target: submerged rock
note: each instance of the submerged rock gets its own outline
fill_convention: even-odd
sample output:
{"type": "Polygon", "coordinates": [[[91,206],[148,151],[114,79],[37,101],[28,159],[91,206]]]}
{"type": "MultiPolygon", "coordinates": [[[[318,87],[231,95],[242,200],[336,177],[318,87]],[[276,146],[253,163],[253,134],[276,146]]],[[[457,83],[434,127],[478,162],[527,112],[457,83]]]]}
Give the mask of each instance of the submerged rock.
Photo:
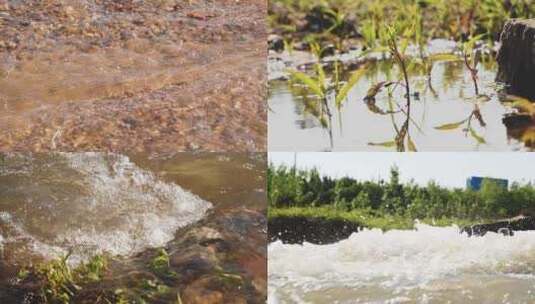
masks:
{"type": "Polygon", "coordinates": [[[525,20],[519,19],[512,19],[505,25],[501,35],[501,41],[502,45],[499,51],[497,58],[499,69],[497,76],[497,80],[505,83],[509,94],[516,95],[535,100],[535,86],[533,80],[535,76],[535,19],[529,19],[525,20]]]}
{"type": "Polygon", "coordinates": [[[334,243],[347,238],[353,233],[358,231],[361,227],[357,224],[348,221],[337,219],[316,218],[298,217],[277,217],[269,220],[268,225],[269,242],[280,240],[284,243],[295,244],[301,244],[307,242],[317,244],[325,244],[334,243]]]}
{"type": "Polygon", "coordinates": [[[535,230],[535,217],[524,217],[519,217],[487,224],[481,224],[463,227],[461,230],[461,233],[466,233],[470,236],[484,236],[487,232],[491,232],[498,233],[508,236],[514,235],[514,231],[518,231],[535,230]]]}

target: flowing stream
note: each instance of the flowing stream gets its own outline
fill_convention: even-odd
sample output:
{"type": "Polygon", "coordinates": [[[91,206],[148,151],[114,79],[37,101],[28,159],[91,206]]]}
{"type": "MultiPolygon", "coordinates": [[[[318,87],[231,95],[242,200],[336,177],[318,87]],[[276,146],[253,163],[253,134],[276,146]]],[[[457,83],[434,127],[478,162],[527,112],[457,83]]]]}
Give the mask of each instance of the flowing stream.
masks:
{"type": "Polygon", "coordinates": [[[489,232],[483,237],[469,237],[459,233],[459,228],[455,226],[442,228],[418,224],[415,230],[394,230],[384,233],[377,229],[360,231],[347,239],[331,245],[285,245],[280,242],[271,243],[268,248],[269,303],[495,303],[533,303],[535,299],[535,232],[516,232],[513,238],[489,232]]]}
{"type": "Polygon", "coordinates": [[[9,252],[8,256],[19,259],[28,255],[38,255],[49,258],[71,251],[77,258],[102,252],[106,252],[116,255],[129,255],[148,247],[161,246],[173,238],[175,231],[202,218],[212,204],[174,184],[161,181],[153,174],[136,166],[128,157],[114,154],[81,153],[79,154],[55,154],[51,156],[42,155],[38,156],[14,154],[4,156],[0,170],[0,222],[1,245],[9,252]]]}
{"type": "Polygon", "coordinates": [[[0,153],[0,303],[31,303],[42,294],[41,286],[30,276],[23,280],[18,277],[20,270],[70,253],[67,262],[74,266],[101,252],[107,257],[108,267],[98,282],[86,285],[71,299],[73,303],[114,303],[118,301],[117,289],[129,302],[164,303],[176,302],[179,295],[184,303],[203,302],[215,298],[225,303],[265,303],[267,289],[265,192],[266,160],[264,153],[213,153],[135,154],[124,155],[109,153],[0,153]],[[152,265],[161,250],[165,250],[168,262],[167,272],[156,271],[152,265]]]}

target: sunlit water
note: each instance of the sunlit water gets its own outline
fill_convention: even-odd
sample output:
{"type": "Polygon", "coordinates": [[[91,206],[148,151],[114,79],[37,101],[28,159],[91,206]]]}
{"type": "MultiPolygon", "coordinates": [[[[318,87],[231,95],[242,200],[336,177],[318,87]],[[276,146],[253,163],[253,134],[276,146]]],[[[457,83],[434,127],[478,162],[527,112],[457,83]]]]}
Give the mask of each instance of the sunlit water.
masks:
{"type": "MultiPolygon", "coordinates": [[[[431,84],[436,94],[427,86],[427,77],[415,75],[411,76],[412,92],[419,92],[419,98],[413,98],[411,109],[411,121],[409,133],[418,151],[495,151],[528,150],[520,138],[525,132],[517,132],[515,138],[502,122],[504,114],[511,112],[511,108],[499,101],[499,85],[495,83],[496,67],[492,65],[479,65],[479,80],[480,94],[485,94],[485,98],[477,99],[470,73],[461,62],[439,62],[434,65],[431,76],[431,84]],[[445,131],[435,129],[441,125],[463,121],[469,117],[477,103],[487,126],[482,126],[474,120],[471,125],[477,135],[484,140],[484,143],[472,136],[470,132],[466,132],[467,122],[455,129],[445,131]]],[[[333,145],[331,146],[328,131],[322,127],[317,118],[306,111],[303,102],[304,95],[286,81],[280,80],[270,80],[268,126],[268,142],[271,150],[324,151],[330,150],[341,151],[392,151],[396,147],[373,146],[369,143],[381,143],[393,141],[396,135],[391,115],[383,115],[371,112],[363,100],[368,90],[372,85],[382,81],[396,81],[401,79],[396,69],[384,61],[371,67],[367,73],[351,91],[347,100],[338,113],[332,97],[329,105],[333,112],[332,125],[333,145]]],[[[384,111],[388,110],[389,97],[384,89],[376,98],[376,105],[384,111]]],[[[405,104],[402,88],[398,88],[394,93],[392,101],[401,105],[405,104]]],[[[405,114],[397,113],[393,118],[399,129],[405,120],[405,114]]]]}
{"type": "Polygon", "coordinates": [[[73,252],[72,262],[89,255],[102,252],[121,255],[129,255],[148,247],[161,246],[172,239],[176,230],[201,219],[212,205],[204,200],[175,184],[162,181],[152,173],[137,166],[126,156],[112,154],[90,153],[66,154],[36,155],[7,154],[1,159],[0,168],[0,246],[8,252],[7,256],[19,259],[35,256],[49,258],[69,252],[73,252]]]}
{"type": "Polygon", "coordinates": [[[237,302],[248,300],[252,303],[259,303],[265,296],[267,288],[265,195],[266,157],[264,153],[205,153],[139,154],[121,155],[109,153],[14,153],[0,155],[0,303],[22,303],[27,297],[40,292],[36,284],[18,279],[19,270],[72,252],[67,262],[74,265],[96,253],[103,252],[108,256],[109,265],[104,279],[91,287],[103,292],[108,289],[111,293],[118,289],[150,297],[150,303],[175,303],[177,294],[182,294],[184,303],[190,303],[191,299],[213,291],[237,302]],[[152,267],[155,251],[153,247],[164,248],[169,255],[171,268],[178,277],[159,276],[152,267]],[[153,281],[157,279],[169,288],[167,292],[156,295],[146,285],[147,280],[153,281]],[[239,274],[243,284],[236,285],[217,280],[221,273],[239,274]],[[213,248],[213,242],[224,245],[213,248]]]}
{"type": "Polygon", "coordinates": [[[329,245],[285,245],[280,242],[271,243],[268,248],[269,303],[478,303],[535,303],[535,232],[516,232],[512,238],[490,232],[483,237],[468,237],[459,233],[458,227],[441,228],[418,224],[416,230],[394,230],[384,233],[379,230],[365,230],[337,243],[329,245]]]}

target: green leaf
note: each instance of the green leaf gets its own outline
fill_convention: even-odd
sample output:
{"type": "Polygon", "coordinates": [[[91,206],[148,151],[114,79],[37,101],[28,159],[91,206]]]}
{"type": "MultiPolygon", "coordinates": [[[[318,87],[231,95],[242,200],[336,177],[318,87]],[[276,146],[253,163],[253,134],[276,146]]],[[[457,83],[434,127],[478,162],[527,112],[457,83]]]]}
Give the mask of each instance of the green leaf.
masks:
{"type": "Polygon", "coordinates": [[[394,141],[387,141],[389,142],[375,143],[369,142],[368,144],[369,146],[373,146],[390,147],[394,147],[396,146],[396,142],[394,141]]]}
{"type": "Polygon", "coordinates": [[[411,152],[417,152],[417,149],[415,144],[412,140],[410,136],[408,138],[408,150],[411,152]]]}
{"type": "Polygon", "coordinates": [[[383,81],[372,85],[368,90],[366,96],[364,97],[364,101],[366,101],[368,103],[374,102],[376,95],[381,91],[383,87],[388,87],[395,83],[393,82],[387,82],[383,81]]]}
{"type": "Polygon", "coordinates": [[[435,129],[440,130],[453,130],[458,128],[468,120],[466,118],[465,120],[458,122],[454,123],[450,123],[435,127],[435,129]]]}
{"type": "Polygon", "coordinates": [[[354,72],[349,79],[340,90],[337,95],[335,99],[335,103],[337,107],[341,106],[343,101],[347,98],[349,92],[356,84],[365,73],[367,69],[367,68],[366,64],[354,72]]]}
{"type": "Polygon", "coordinates": [[[405,39],[401,39],[400,44],[400,46],[399,51],[400,55],[404,55],[407,48],[410,42],[409,40],[404,38],[405,39]]]}
{"type": "Polygon", "coordinates": [[[471,128],[469,130],[470,135],[475,139],[476,139],[477,142],[481,144],[485,144],[486,142],[484,138],[479,135],[471,128]]]}
{"type": "Polygon", "coordinates": [[[318,76],[318,80],[317,83],[320,87],[323,93],[324,91],[325,93],[325,89],[326,77],[325,72],[322,65],[320,63],[316,63],[315,66],[316,72],[318,76]]]}
{"type": "Polygon", "coordinates": [[[522,112],[531,114],[535,114],[535,103],[534,103],[527,99],[522,97],[512,95],[508,95],[507,98],[508,100],[512,101],[512,107],[522,112]]]}
{"type": "Polygon", "coordinates": [[[302,72],[296,71],[290,71],[291,77],[294,80],[302,83],[305,85],[312,91],[321,98],[324,98],[324,93],[317,81],[313,79],[313,78],[302,72]]]}
{"type": "Polygon", "coordinates": [[[434,54],[429,56],[428,59],[432,61],[451,62],[459,61],[461,60],[457,55],[453,54],[441,53],[443,54],[434,54]]]}

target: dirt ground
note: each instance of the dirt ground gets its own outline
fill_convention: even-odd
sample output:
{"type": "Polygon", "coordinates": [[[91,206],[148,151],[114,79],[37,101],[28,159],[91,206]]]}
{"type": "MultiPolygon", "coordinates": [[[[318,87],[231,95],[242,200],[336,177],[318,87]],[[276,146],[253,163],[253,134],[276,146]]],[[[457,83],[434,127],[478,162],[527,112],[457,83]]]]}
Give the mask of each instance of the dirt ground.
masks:
{"type": "Polygon", "coordinates": [[[0,151],[85,151],[90,150],[163,152],[190,151],[266,151],[266,28],[265,24],[266,2],[257,0],[164,0],[142,1],[131,0],[17,1],[0,0],[0,151]]]}

